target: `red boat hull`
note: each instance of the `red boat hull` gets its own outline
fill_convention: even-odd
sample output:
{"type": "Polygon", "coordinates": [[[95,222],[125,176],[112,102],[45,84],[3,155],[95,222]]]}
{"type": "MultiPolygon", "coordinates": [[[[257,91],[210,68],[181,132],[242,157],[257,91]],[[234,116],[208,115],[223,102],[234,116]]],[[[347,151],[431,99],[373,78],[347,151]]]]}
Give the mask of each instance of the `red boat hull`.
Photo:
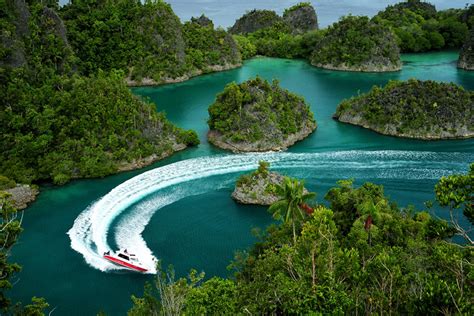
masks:
{"type": "Polygon", "coordinates": [[[104,255],[104,258],[114,263],[139,272],[144,272],[148,271],[147,269],[140,267],[134,265],[122,260],[113,257],[108,255],[104,255]]]}

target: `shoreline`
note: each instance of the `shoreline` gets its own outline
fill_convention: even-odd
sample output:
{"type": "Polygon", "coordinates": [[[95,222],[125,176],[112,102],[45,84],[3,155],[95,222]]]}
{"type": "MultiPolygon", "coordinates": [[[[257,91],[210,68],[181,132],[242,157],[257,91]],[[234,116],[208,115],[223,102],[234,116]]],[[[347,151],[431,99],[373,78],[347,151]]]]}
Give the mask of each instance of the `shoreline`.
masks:
{"type": "Polygon", "coordinates": [[[313,133],[317,128],[317,123],[312,124],[307,124],[298,132],[290,135],[279,145],[273,145],[269,147],[257,147],[263,143],[251,143],[237,144],[229,142],[222,140],[222,134],[215,130],[209,130],[207,134],[207,138],[210,143],[215,146],[221,149],[233,151],[231,152],[236,153],[261,152],[276,151],[282,151],[286,150],[291,146],[298,142],[303,140],[313,133]]]}
{"type": "Polygon", "coordinates": [[[474,132],[472,132],[472,135],[466,136],[451,136],[440,138],[439,137],[423,136],[418,137],[416,136],[404,134],[386,133],[375,129],[365,124],[359,124],[349,121],[341,120],[333,115],[333,119],[344,124],[352,125],[357,127],[375,132],[381,135],[393,137],[400,138],[430,142],[448,140],[462,140],[474,138],[474,132]]]}
{"type": "Polygon", "coordinates": [[[333,71],[348,72],[371,73],[381,73],[398,72],[402,70],[403,64],[401,61],[400,65],[385,66],[379,67],[362,66],[354,67],[348,66],[343,64],[336,66],[332,64],[321,64],[319,63],[317,64],[309,63],[314,67],[321,69],[329,70],[333,71]]]}
{"type": "Polygon", "coordinates": [[[144,78],[139,82],[131,79],[129,74],[125,79],[126,85],[129,87],[151,87],[172,84],[180,83],[185,82],[191,79],[199,76],[221,72],[238,68],[242,67],[243,63],[236,64],[214,65],[207,66],[210,71],[206,71],[199,69],[195,70],[176,78],[165,78],[160,82],[158,82],[153,79],[148,77],[144,78]]]}

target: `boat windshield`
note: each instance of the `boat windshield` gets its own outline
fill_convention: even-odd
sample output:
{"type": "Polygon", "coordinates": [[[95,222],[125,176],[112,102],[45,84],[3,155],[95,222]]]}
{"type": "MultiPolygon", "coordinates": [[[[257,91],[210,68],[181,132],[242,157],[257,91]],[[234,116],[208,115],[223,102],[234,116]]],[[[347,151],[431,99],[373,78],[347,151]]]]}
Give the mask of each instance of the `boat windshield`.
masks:
{"type": "Polygon", "coordinates": [[[118,256],[119,257],[126,260],[129,260],[129,257],[121,253],[119,253],[118,256]]]}

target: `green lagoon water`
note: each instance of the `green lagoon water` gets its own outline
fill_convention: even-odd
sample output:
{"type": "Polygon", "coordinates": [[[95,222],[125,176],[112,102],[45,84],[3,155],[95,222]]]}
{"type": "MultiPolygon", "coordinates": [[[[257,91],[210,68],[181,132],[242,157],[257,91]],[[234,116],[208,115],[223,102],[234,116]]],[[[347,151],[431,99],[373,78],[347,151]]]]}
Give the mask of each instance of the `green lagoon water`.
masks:
{"type": "Polygon", "coordinates": [[[355,178],[357,183],[372,181],[384,185],[387,194],[401,206],[413,204],[421,209],[424,201],[433,199],[433,187],[440,176],[466,171],[470,162],[474,161],[474,140],[428,142],[387,137],[356,127],[335,122],[331,117],[341,100],[393,79],[405,80],[412,77],[458,83],[469,89],[474,89],[474,74],[456,69],[457,52],[443,52],[419,55],[404,55],[404,71],[387,74],[367,74],[327,71],[314,68],[304,61],[266,58],[249,60],[240,69],[202,76],[183,83],[152,88],[138,88],[133,91],[154,101],[172,122],[184,128],[196,130],[202,142],[200,146],[179,153],[150,167],[101,179],[75,181],[63,187],[43,186],[38,200],[26,210],[23,222],[25,230],[13,252],[12,259],[21,264],[23,269],[10,293],[14,300],[26,302],[34,295],[45,297],[56,315],[95,315],[100,309],[112,315],[124,315],[131,305],[130,294],[142,295],[143,284],[153,276],[112,270],[100,258],[99,251],[103,245],[136,247],[142,252],[148,249],[166,265],[173,264],[178,274],[183,275],[192,268],[205,271],[208,276],[229,276],[226,268],[236,250],[248,248],[255,241],[250,230],[255,227],[264,228],[273,221],[264,208],[237,205],[230,197],[234,182],[242,172],[255,168],[259,159],[271,160],[273,167],[285,174],[305,179],[308,187],[318,193],[318,200],[322,202],[324,194],[338,179],[355,178]],[[269,80],[278,79],[282,86],[305,97],[314,112],[318,125],[317,131],[285,153],[233,155],[212,147],[206,142],[207,123],[207,107],[230,81],[241,82],[257,75],[269,80]],[[88,207],[126,180],[130,180],[87,211],[88,207]],[[121,205],[117,202],[129,197],[129,201],[121,205]],[[77,221],[70,238],[67,233],[77,221]],[[90,230],[95,220],[94,233],[90,230]]]}

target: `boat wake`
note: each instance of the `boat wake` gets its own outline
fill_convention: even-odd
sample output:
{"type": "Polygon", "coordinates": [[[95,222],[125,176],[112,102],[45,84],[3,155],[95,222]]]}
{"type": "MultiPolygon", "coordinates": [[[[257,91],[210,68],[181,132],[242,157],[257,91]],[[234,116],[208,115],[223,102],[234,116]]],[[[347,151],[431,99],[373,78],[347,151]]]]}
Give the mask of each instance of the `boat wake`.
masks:
{"type": "Polygon", "coordinates": [[[71,247],[82,255],[89,266],[104,271],[121,270],[101,256],[104,252],[112,250],[107,241],[109,233],[113,235],[117,248],[127,248],[132,250],[149,269],[149,273],[156,273],[153,253],[142,237],[142,232],[156,211],[185,197],[205,193],[231,185],[224,182],[200,181],[198,185],[191,186],[182,184],[214,176],[238,173],[255,169],[261,159],[271,163],[272,169],[287,170],[294,176],[305,178],[309,176],[320,179],[343,179],[347,178],[366,179],[436,179],[453,173],[464,172],[468,163],[474,161],[474,154],[464,153],[446,153],[402,151],[343,151],[328,153],[256,153],[236,155],[225,155],[195,158],[174,163],[145,172],[121,184],[93,203],[78,216],[68,234],[71,240],[71,247]]]}

